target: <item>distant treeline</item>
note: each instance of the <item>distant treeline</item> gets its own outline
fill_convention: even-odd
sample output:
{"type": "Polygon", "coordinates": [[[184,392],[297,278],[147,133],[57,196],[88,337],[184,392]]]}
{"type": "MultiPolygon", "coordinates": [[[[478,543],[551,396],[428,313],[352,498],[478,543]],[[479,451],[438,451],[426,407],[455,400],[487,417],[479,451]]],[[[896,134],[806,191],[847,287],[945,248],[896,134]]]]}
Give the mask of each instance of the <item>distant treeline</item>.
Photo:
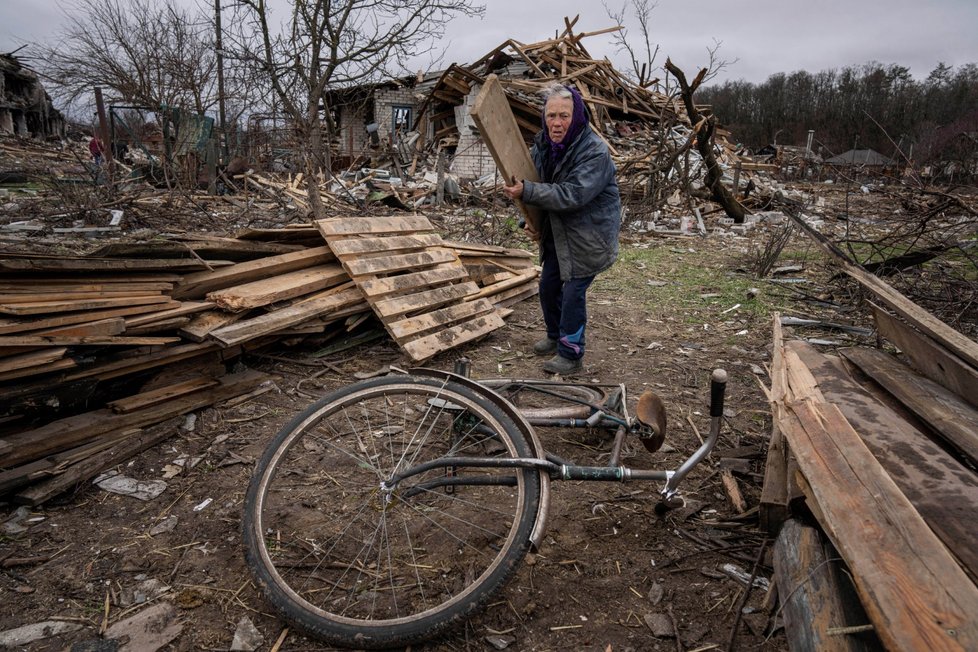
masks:
{"type": "Polygon", "coordinates": [[[978,151],[978,64],[971,63],[955,67],[940,64],[922,81],[914,81],[907,67],[870,62],[861,66],[811,73],[804,71],[774,74],[761,84],[736,81],[705,87],[697,94],[696,102],[711,105],[719,122],[733,132],[732,140],[754,150],[768,144],[805,145],[809,128],[814,130],[814,150],[826,157],[854,148],[872,148],[888,156],[897,156],[895,145],[921,165],[958,161],[967,169],[974,165],[978,151]]]}

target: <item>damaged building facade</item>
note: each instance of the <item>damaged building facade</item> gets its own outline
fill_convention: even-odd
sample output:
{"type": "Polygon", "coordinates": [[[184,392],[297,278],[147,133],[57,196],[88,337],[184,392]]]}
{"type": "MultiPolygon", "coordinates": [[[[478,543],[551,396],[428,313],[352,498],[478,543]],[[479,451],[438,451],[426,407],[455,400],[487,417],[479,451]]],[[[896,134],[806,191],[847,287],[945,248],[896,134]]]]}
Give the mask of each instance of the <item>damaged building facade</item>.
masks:
{"type": "Polygon", "coordinates": [[[10,54],[0,54],[0,133],[7,133],[22,137],[45,138],[50,136],[59,137],[63,136],[65,131],[65,120],[62,114],[54,107],[51,99],[43,88],[36,73],[23,65],[17,58],[10,54]]]}

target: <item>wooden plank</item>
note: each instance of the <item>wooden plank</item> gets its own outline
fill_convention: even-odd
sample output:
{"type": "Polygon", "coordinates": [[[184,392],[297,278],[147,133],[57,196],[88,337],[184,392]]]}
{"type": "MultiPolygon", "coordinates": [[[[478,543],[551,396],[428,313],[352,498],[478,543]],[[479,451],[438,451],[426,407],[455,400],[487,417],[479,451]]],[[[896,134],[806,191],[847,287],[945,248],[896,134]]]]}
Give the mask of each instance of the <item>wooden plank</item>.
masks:
{"type": "Polygon", "coordinates": [[[149,295],[145,296],[132,296],[120,298],[82,300],[83,301],[37,301],[28,303],[6,304],[0,304],[0,313],[22,316],[68,312],[143,305],[168,303],[171,298],[161,295],[149,295]]]}
{"type": "Polygon", "coordinates": [[[412,339],[436,329],[495,310],[491,302],[484,299],[475,301],[452,305],[429,313],[397,321],[387,324],[388,329],[397,341],[412,339]]]}
{"type": "Polygon", "coordinates": [[[937,383],[916,374],[913,370],[882,351],[865,348],[851,348],[840,351],[844,356],[889,392],[903,405],[929,426],[945,441],[970,460],[973,467],[978,468],[978,411],[960,398],[937,383]]]}
{"type": "Polygon", "coordinates": [[[59,360],[63,358],[68,349],[65,347],[59,347],[55,348],[51,347],[35,351],[14,355],[0,359],[0,372],[12,371],[50,363],[59,360]]]}
{"type": "Polygon", "coordinates": [[[155,293],[151,291],[138,292],[126,288],[117,290],[95,291],[79,291],[49,292],[17,292],[0,294],[0,304],[32,303],[40,301],[77,301],[93,299],[144,296],[155,293]]]}
{"type": "Polygon", "coordinates": [[[260,279],[334,261],[335,257],[329,247],[321,246],[295,252],[262,258],[237,264],[217,270],[201,272],[186,275],[172,292],[173,299],[198,299],[203,297],[209,292],[260,279]]]}
{"type": "Polygon", "coordinates": [[[472,282],[461,283],[461,284],[446,286],[409,295],[394,297],[375,302],[373,306],[374,310],[382,319],[385,323],[396,317],[415,311],[430,310],[479,292],[478,286],[472,282]]]}
{"type": "Polygon", "coordinates": [[[418,234],[420,235],[395,236],[368,238],[350,238],[331,242],[330,247],[336,255],[342,258],[377,252],[389,252],[403,250],[426,249],[430,247],[440,246],[444,243],[438,234],[418,234]]]}
{"type": "MultiPolygon", "coordinates": [[[[895,484],[933,531],[954,554],[972,577],[978,579],[978,547],[975,543],[974,522],[978,509],[978,477],[903,418],[871,395],[852,377],[840,358],[821,354],[805,342],[791,342],[786,355],[794,354],[795,365],[814,375],[821,392],[860,434],[863,447],[871,451],[880,467],[888,472],[895,484]]],[[[800,454],[792,441],[792,448],[801,466],[800,454]]]]}
{"type": "Polygon", "coordinates": [[[359,280],[358,285],[366,296],[372,299],[399,292],[414,290],[424,287],[428,287],[467,278],[468,274],[463,266],[456,265],[441,264],[438,266],[424,271],[397,275],[383,278],[359,280]]]}
{"type": "Polygon", "coordinates": [[[822,652],[859,652],[879,649],[879,643],[871,644],[876,637],[856,636],[833,635],[828,631],[833,628],[866,624],[866,617],[857,600],[846,600],[845,585],[839,582],[840,561],[827,555],[818,532],[815,528],[801,525],[796,519],[785,522],[774,546],[773,557],[778,593],[781,598],[786,636],[789,650],[806,650],[822,652]]]}
{"type": "Polygon", "coordinates": [[[320,315],[326,315],[352,304],[357,304],[363,300],[363,295],[351,282],[324,292],[314,297],[291,306],[249,319],[212,331],[208,336],[227,346],[247,341],[297,324],[320,315]]]}
{"type": "Polygon", "coordinates": [[[788,390],[783,334],[779,313],[773,315],[773,357],[771,374],[772,386],[768,397],[774,415],[771,436],[769,440],[762,491],[759,503],[759,517],[761,526],[770,536],[776,536],[789,514],[788,481],[788,450],[778,423],[788,390]]]}
{"type": "Polygon", "coordinates": [[[944,323],[875,276],[849,262],[846,256],[824,235],[817,231],[803,220],[793,217],[794,222],[813,239],[823,250],[836,259],[842,270],[879,298],[883,303],[913,326],[961,359],[965,363],[973,368],[978,368],[978,343],[944,323]]]}
{"type": "Polygon", "coordinates": [[[439,353],[481,337],[505,325],[501,317],[494,312],[463,323],[425,337],[405,343],[401,346],[411,359],[416,362],[421,362],[439,353]]]}
{"type": "MultiPolygon", "coordinates": [[[[524,299],[538,294],[540,286],[536,283],[529,283],[525,283],[519,286],[493,294],[487,297],[495,305],[500,305],[508,302],[515,297],[521,297],[524,299]]],[[[519,301],[515,301],[507,305],[511,305],[519,301]]]]}
{"type": "Polygon", "coordinates": [[[220,310],[213,310],[195,315],[191,322],[179,330],[180,335],[194,342],[202,342],[206,340],[208,334],[216,329],[224,327],[234,323],[241,319],[245,315],[242,313],[231,313],[220,310]]]}
{"type": "Polygon", "coordinates": [[[119,335],[126,330],[126,323],[123,317],[115,317],[90,322],[58,327],[31,332],[29,336],[92,336],[96,335],[107,336],[119,335]]]}
{"type": "Polygon", "coordinates": [[[329,218],[317,221],[316,226],[329,242],[334,236],[346,236],[366,234],[374,235],[391,234],[401,234],[407,232],[432,231],[433,227],[428,218],[420,215],[413,215],[409,216],[361,217],[345,217],[329,218]]]}
{"type": "Polygon", "coordinates": [[[388,274],[394,272],[427,267],[443,263],[457,261],[457,257],[450,249],[436,248],[421,253],[417,253],[361,259],[344,262],[344,266],[352,277],[377,274],[388,274]]]}
{"type": "Polygon", "coordinates": [[[61,371],[72,368],[77,367],[77,362],[70,358],[65,358],[48,363],[4,372],[0,372],[0,382],[1,382],[61,371]]]}
{"type": "Polygon", "coordinates": [[[203,376],[156,389],[106,403],[106,407],[110,408],[113,412],[123,414],[162,403],[199,390],[215,386],[219,384],[217,380],[211,377],[203,376]]]}
{"type": "Polygon", "coordinates": [[[207,406],[219,400],[233,396],[245,386],[255,386],[268,376],[253,370],[220,378],[220,386],[196,392],[165,403],[127,414],[116,414],[105,408],[57,420],[35,429],[8,436],[3,439],[13,447],[4,462],[9,468],[91,441],[104,434],[121,430],[145,426],[207,406]]]}
{"type": "Polygon", "coordinates": [[[513,311],[508,309],[508,307],[516,304],[539,294],[539,286],[535,284],[530,287],[518,293],[511,296],[505,296],[505,298],[499,298],[509,293],[504,293],[493,298],[493,302],[502,316],[507,316],[513,311]],[[507,309],[504,315],[503,309],[507,309]]]}
{"type": "Polygon", "coordinates": [[[531,268],[530,270],[511,278],[487,286],[483,288],[476,294],[466,298],[467,302],[479,298],[492,296],[501,293],[506,290],[519,287],[529,283],[539,275],[535,268],[531,268]]]}
{"type": "Polygon", "coordinates": [[[811,500],[820,507],[825,528],[851,569],[861,600],[887,650],[901,651],[978,649],[978,621],[973,617],[978,598],[978,588],[959,566],[873,456],[835,406],[808,399],[787,404],[787,419],[782,425],[812,492],[811,500]]]}
{"type": "Polygon", "coordinates": [[[204,301],[185,301],[180,303],[177,307],[133,317],[126,317],[125,322],[127,330],[133,328],[149,325],[159,321],[169,320],[175,317],[180,317],[199,313],[211,309],[214,304],[204,301]]]}
{"type": "Polygon", "coordinates": [[[147,294],[159,292],[168,292],[173,289],[174,282],[147,282],[133,281],[127,276],[121,276],[114,282],[94,282],[87,277],[81,277],[75,281],[67,279],[53,279],[31,278],[22,280],[16,279],[0,280],[0,292],[26,294],[89,293],[122,292],[129,294],[147,294]]]}
{"type": "MultiPolygon", "coordinates": [[[[539,178],[507,98],[496,75],[492,74],[488,76],[470,112],[484,141],[504,179],[509,182],[513,179],[538,182],[539,178]]],[[[533,234],[539,234],[540,212],[538,208],[516,201],[517,205],[526,218],[528,230],[533,234]]]]}
{"type": "Polygon", "coordinates": [[[38,345],[73,346],[157,346],[175,343],[182,340],[177,337],[147,337],[103,336],[96,335],[92,336],[32,335],[6,336],[0,337],[0,346],[34,346],[38,345]]]}
{"type": "Polygon", "coordinates": [[[918,306],[877,277],[848,264],[844,264],[844,271],[873,293],[891,309],[917,328],[945,347],[972,367],[978,369],[978,343],[947,325],[922,308],[918,306]]]}
{"type": "Polygon", "coordinates": [[[339,284],[348,278],[347,272],[339,264],[331,264],[312,267],[295,271],[213,292],[207,293],[207,299],[224,309],[233,312],[239,312],[301,296],[339,284]]]}
{"type": "Polygon", "coordinates": [[[488,256],[497,255],[507,257],[523,257],[531,260],[534,256],[532,252],[520,249],[509,248],[493,245],[456,241],[444,241],[445,246],[452,248],[461,256],[469,255],[484,256],[488,256]]]}
{"type": "Polygon", "coordinates": [[[139,431],[132,430],[119,433],[117,438],[114,434],[103,436],[97,441],[85,444],[0,472],[0,494],[5,494],[19,487],[44,479],[61,472],[64,466],[84,459],[111,446],[118,440],[139,431]]]}
{"type": "Polygon", "coordinates": [[[39,257],[8,257],[0,256],[0,271],[9,272],[92,272],[111,271],[126,272],[171,271],[188,272],[232,265],[231,261],[206,261],[195,259],[78,258],[66,257],[43,258],[39,257]]]}
{"type": "Polygon", "coordinates": [[[189,324],[191,319],[188,315],[181,317],[173,317],[165,320],[155,321],[141,326],[126,328],[126,334],[135,336],[172,331],[180,329],[189,324]]]}
{"type": "Polygon", "coordinates": [[[97,311],[88,311],[76,313],[67,313],[55,316],[30,319],[0,319],[0,334],[6,334],[20,332],[27,332],[67,325],[118,317],[155,312],[165,309],[172,309],[180,306],[179,302],[171,301],[164,304],[151,304],[97,311]]]}
{"type": "Polygon", "coordinates": [[[870,302],[879,332],[886,339],[895,344],[921,373],[958,395],[975,407],[978,407],[978,370],[968,364],[932,339],[870,302]]]}

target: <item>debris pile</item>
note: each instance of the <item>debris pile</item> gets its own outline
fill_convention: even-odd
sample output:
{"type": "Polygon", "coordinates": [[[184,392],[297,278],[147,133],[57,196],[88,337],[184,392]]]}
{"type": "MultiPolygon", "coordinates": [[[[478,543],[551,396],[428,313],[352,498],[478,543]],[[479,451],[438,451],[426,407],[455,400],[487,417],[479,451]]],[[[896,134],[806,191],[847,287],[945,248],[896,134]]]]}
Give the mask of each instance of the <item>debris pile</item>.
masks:
{"type": "Polygon", "coordinates": [[[144,242],[109,244],[87,256],[0,254],[0,387],[3,392],[0,493],[17,492],[16,500],[35,505],[161,440],[167,434],[148,434],[144,428],[257,389],[266,377],[251,370],[225,375],[226,366],[244,353],[276,343],[315,336],[321,341],[350,332],[376,315],[411,361],[418,362],[501,327],[509,305],[535,294],[537,270],[528,252],[441,240],[425,217],[379,218],[336,218],[293,228],[246,230],[233,239],[197,233],[144,242]],[[52,413],[70,415],[50,422],[52,413]]]}

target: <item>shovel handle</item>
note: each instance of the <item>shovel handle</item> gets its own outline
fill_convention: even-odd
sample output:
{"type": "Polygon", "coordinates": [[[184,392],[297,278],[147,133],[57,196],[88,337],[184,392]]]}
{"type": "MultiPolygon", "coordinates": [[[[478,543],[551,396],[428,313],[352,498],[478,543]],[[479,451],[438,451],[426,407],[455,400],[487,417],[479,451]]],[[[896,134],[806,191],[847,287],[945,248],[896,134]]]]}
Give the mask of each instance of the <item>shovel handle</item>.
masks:
{"type": "Polygon", "coordinates": [[[713,371],[711,379],[711,390],[710,417],[721,417],[723,414],[725,389],[728,376],[727,372],[723,369],[717,369],[713,371]]]}

